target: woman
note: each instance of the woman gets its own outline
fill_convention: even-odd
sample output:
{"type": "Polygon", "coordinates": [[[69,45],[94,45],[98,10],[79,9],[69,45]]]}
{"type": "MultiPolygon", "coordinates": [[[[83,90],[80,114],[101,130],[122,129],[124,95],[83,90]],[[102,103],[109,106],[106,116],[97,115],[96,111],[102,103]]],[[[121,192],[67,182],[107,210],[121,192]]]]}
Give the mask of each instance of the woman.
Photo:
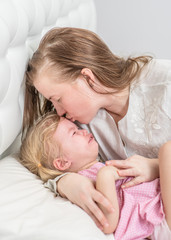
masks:
{"type": "MultiPolygon", "coordinates": [[[[155,60],[146,56],[124,59],[114,55],[97,35],[87,30],[74,28],[57,28],[48,32],[42,40],[38,49],[30,60],[26,74],[26,89],[25,104],[24,129],[29,128],[37,117],[52,109],[54,106],[59,116],[64,116],[69,119],[81,123],[84,128],[86,124],[88,130],[92,132],[99,144],[100,154],[104,161],[109,160],[106,164],[110,164],[120,169],[119,173],[121,177],[128,176],[134,176],[132,180],[126,183],[122,187],[130,187],[145,181],[153,180],[159,176],[158,159],[158,150],[162,144],[171,139],[171,103],[170,99],[171,89],[171,61],[167,60],[155,60]],[[42,106],[42,96],[46,99],[42,106]]],[[[103,226],[108,223],[105,217],[98,207],[96,203],[102,204],[109,212],[112,207],[105,197],[95,190],[94,186],[85,178],[74,173],[70,173],[59,179],[55,179],[47,184],[56,192],[56,187],[61,196],[65,197],[85,210],[94,220],[99,227],[103,226]]]]}

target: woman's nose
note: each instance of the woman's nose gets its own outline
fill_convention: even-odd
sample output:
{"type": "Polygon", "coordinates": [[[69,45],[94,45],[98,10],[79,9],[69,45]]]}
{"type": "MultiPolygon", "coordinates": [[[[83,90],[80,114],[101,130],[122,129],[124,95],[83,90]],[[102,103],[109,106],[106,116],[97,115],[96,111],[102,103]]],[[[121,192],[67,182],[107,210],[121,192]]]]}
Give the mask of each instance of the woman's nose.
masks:
{"type": "Polygon", "coordinates": [[[58,115],[61,116],[63,116],[66,112],[62,107],[56,104],[54,106],[56,110],[58,115]]]}

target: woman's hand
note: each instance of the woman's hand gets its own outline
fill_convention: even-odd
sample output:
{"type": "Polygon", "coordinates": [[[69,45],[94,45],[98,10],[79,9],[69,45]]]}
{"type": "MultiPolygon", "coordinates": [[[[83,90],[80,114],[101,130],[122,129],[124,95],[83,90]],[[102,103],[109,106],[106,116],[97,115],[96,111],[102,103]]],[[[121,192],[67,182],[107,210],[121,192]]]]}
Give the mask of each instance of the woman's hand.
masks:
{"type": "Polygon", "coordinates": [[[134,186],[143,182],[150,181],[151,181],[159,177],[159,168],[158,159],[150,159],[137,155],[135,155],[130,157],[125,160],[111,160],[106,162],[106,165],[111,165],[116,167],[119,169],[118,172],[119,176],[124,177],[135,177],[130,181],[125,183],[122,187],[125,187],[123,188],[134,186]]]}
{"type": "Polygon", "coordinates": [[[58,181],[57,186],[58,191],[61,196],[66,198],[83,209],[83,210],[87,212],[89,216],[93,219],[97,226],[102,230],[104,226],[108,226],[108,223],[106,218],[103,213],[98,206],[97,203],[102,205],[108,212],[113,212],[114,210],[112,205],[107,198],[104,197],[100,192],[96,190],[92,181],[86,177],[83,176],[75,173],[70,173],[66,175],[65,175],[58,181]]]}

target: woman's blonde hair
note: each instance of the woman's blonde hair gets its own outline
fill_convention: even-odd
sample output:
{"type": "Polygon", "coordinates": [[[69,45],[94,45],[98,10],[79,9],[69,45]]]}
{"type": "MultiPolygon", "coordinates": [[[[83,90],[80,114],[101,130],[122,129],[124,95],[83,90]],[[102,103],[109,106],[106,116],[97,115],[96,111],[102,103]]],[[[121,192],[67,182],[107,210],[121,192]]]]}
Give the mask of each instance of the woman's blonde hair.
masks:
{"type": "Polygon", "coordinates": [[[53,135],[57,127],[59,122],[59,118],[57,114],[52,112],[47,114],[39,119],[27,132],[24,139],[23,140],[20,148],[19,161],[28,169],[33,173],[37,175],[45,182],[49,179],[52,179],[59,175],[63,174],[62,173],[54,168],[53,164],[53,160],[60,154],[59,146],[58,145],[53,143],[52,138],[53,135]]]}
{"type": "Polygon", "coordinates": [[[126,59],[114,55],[103,41],[93,32],[85,29],[73,28],[55,28],[47,32],[40,43],[39,47],[28,64],[28,68],[26,72],[26,86],[25,105],[24,124],[24,128],[32,125],[35,119],[46,112],[52,110],[53,106],[51,102],[43,98],[43,103],[41,106],[42,97],[34,87],[33,85],[34,81],[42,69],[52,69],[57,72],[58,76],[60,76],[61,81],[73,81],[80,75],[83,68],[89,68],[97,78],[101,84],[112,89],[122,90],[130,85],[130,84],[140,72],[143,67],[152,59],[148,56],[141,56],[133,58],[129,57],[126,59]]]}

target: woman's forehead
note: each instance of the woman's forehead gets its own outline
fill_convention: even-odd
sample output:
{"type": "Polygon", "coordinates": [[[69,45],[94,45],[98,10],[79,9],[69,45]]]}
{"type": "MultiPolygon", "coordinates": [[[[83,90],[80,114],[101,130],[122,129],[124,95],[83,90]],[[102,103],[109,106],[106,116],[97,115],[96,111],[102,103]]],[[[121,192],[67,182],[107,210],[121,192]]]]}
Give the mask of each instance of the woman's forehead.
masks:
{"type": "Polygon", "coordinates": [[[33,83],[35,88],[47,99],[52,98],[52,96],[56,96],[55,97],[60,94],[60,91],[66,90],[68,86],[71,86],[65,82],[58,82],[58,80],[50,77],[48,74],[42,74],[38,76],[37,77],[33,83]]]}

